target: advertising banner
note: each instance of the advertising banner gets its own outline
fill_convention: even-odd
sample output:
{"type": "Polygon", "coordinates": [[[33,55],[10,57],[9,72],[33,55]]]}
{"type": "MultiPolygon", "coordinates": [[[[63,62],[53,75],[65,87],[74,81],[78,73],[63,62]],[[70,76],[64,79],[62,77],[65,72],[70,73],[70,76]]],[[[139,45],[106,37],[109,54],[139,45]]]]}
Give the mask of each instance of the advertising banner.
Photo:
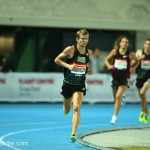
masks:
{"type": "MultiPolygon", "coordinates": [[[[62,102],[62,96],[61,93],[60,95],[63,78],[63,74],[61,73],[0,73],[0,101],[3,102],[62,102]]],[[[87,75],[86,84],[87,90],[86,94],[84,98],[84,102],[92,103],[99,102],[114,102],[113,98],[111,84],[111,75],[109,74],[95,74],[91,75],[87,75]]],[[[130,88],[128,88],[125,94],[126,94],[126,101],[132,103],[141,101],[140,100],[138,94],[137,88],[135,86],[135,81],[136,75],[132,75],[129,84],[130,82],[130,88]]],[[[147,94],[148,101],[150,101],[150,89],[147,94]]]]}

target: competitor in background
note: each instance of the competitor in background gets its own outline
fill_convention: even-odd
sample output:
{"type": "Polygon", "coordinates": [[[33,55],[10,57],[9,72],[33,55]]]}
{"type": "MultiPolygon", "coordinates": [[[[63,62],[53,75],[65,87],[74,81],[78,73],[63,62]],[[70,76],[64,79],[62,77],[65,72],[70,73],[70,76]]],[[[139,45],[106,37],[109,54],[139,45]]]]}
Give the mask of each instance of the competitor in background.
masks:
{"type": "Polygon", "coordinates": [[[138,57],[139,61],[140,61],[139,66],[137,70],[136,87],[138,88],[138,92],[140,97],[141,103],[141,110],[139,118],[140,123],[141,122],[148,123],[149,119],[148,121],[148,117],[149,113],[148,108],[146,94],[148,90],[150,87],[150,39],[146,39],[144,42],[143,49],[141,50],[137,50],[136,55],[138,57]]]}
{"type": "Polygon", "coordinates": [[[89,33],[87,30],[83,29],[78,31],[77,30],[76,37],[77,45],[69,46],[64,49],[55,59],[55,63],[63,67],[64,67],[64,77],[61,94],[63,95],[63,110],[65,115],[67,115],[70,111],[73,102],[73,104],[74,114],[72,120],[72,131],[70,139],[71,143],[76,141],[76,133],[78,126],[80,122],[80,107],[82,103],[83,99],[83,97],[86,93],[86,88],[85,83],[86,77],[86,73],[91,74],[92,74],[92,69],[88,67],[89,60],[89,56],[93,55],[92,54],[92,51],[86,48],[87,44],[89,40],[89,33]]]}
{"type": "Polygon", "coordinates": [[[138,60],[134,52],[130,52],[128,48],[129,48],[129,39],[125,36],[121,36],[115,41],[114,46],[114,47],[108,55],[105,60],[105,65],[107,66],[108,70],[111,70],[112,76],[112,90],[115,102],[114,107],[114,113],[110,122],[111,124],[115,124],[118,116],[119,111],[121,104],[121,100],[123,95],[127,89],[128,87],[128,83],[130,76],[131,73],[135,71],[135,70],[138,65],[138,60]],[[130,65],[132,60],[133,60],[132,66],[130,65]]]}

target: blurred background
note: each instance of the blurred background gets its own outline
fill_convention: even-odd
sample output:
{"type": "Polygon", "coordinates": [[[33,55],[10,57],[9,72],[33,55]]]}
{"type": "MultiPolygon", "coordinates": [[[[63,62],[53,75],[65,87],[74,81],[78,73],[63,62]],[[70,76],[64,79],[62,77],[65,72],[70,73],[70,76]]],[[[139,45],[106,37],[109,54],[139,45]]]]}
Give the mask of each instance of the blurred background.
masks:
{"type": "MultiPolygon", "coordinates": [[[[51,91],[60,86],[61,86],[60,81],[57,87],[55,84],[58,80],[56,76],[62,77],[63,68],[58,66],[54,62],[55,57],[68,45],[72,45],[76,43],[75,37],[77,29],[86,28],[90,33],[90,40],[87,47],[92,50],[98,49],[97,55],[99,57],[97,66],[99,66],[93,77],[89,79],[88,83],[93,85],[99,83],[100,86],[105,83],[105,79],[109,80],[108,72],[103,63],[104,60],[109,51],[113,48],[114,41],[121,35],[127,35],[130,40],[130,50],[135,51],[138,49],[142,49],[144,40],[150,37],[150,0],[80,0],[24,0],[0,0],[0,65],[4,67],[1,68],[0,83],[0,98],[3,102],[4,100],[17,101],[31,99],[39,99],[31,96],[34,91],[42,92],[40,86],[35,84],[43,83],[52,85],[50,86],[47,91],[51,91]],[[8,96],[9,94],[3,92],[4,89],[12,91],[12,95],[8,96]],[[36,79],[40,74],[40,80],[36,79]],[[25,85],[25,83],[30,83],[30,85],[25,85]],[[17,88],[13,91],[15,86],[17,88]],[[11,73],[8,75],[5,73],[11,73]],[[48,73],[48,76],[44,76],[48,73]],[[31,90],[31,93],[27,92],[31,90]],[[17,92],[17,94],[13,94],[17,92]]],[[[51,96],[56,92],[58,96],[58,90],[47,95],[47,98],[41,97],[41,99],[50,101],[53,99],[61,99],[58,97],[52,98],[51,96]]],[[[93,96],[89,96],[85,99],[91,99],[93,96]]],[[[94,99],[99,99],[99,94],[98,96],[94,99]]],[[[103,100],[108,98],[103,96],[103,100]]],[[[109,99],[113,99],[110,95],[109,99]]],[[[105,88],[110,85],[108,84],[105,88]]],[[[133,84],[132,80],[131,84],[133,84]]]]}

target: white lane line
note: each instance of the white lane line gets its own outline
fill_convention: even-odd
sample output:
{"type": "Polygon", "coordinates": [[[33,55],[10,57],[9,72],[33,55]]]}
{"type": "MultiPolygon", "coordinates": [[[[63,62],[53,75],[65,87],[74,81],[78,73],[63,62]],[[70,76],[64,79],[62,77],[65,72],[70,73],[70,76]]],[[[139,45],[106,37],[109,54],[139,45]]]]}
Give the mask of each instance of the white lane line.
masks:
{"type": "MultiPolygon", "coordinates": [[[[22,130],[14,132],[9,133],[0,137],[0,145],[5,145],[7,147],[17,150],[23,150],[16,147],[12,146],[8,144],[6,143],[8,142],[4,142],[4,138],[15,135],[16,134],[28,132],[32,132],[36,131],[47,130],[57,129],[66,128],[70,128],[70,126],[65,126],[61,127],[56,127],[42,128],[32,129],[26,130],[22,130]]],[[[92,126],[100,126],[98,127],[103,126],[104,128],[105,125],[109,125],[111,127],[116,127],[116,128],[118,127],[114,125],[110,125],[110,123],[100,124],[102,123],[98,123],[94,124],[89,124],[92,126]]],[[[84,125],[80,125],[80,127],[85,127],[90,125],[88,124],[84,125]]],[[[131,126],[131,124],[135,125],[135,123],[131,123],[130,121],[129,125],[131,126]]],[[[127,123],[122,123],[122,124],[127,126],[127,123]]]]}
{"type": "Polygon", "coordinates": [[[33,129],[25,130],[18,131],[10,133],[7,134],[0,137],[0,145],[5,145],[7,147],[17,150],[22,150],[20,149],[10,145],[5,142],[4,143],[4,138],[17,134],[21,133],[30,132],[38,131],[45,130],[51,130],[55,128],[56,129],[64,128],[68,128],[71,126],[65,126],[63,127],[56,127],[42,128],[33,129]]]}

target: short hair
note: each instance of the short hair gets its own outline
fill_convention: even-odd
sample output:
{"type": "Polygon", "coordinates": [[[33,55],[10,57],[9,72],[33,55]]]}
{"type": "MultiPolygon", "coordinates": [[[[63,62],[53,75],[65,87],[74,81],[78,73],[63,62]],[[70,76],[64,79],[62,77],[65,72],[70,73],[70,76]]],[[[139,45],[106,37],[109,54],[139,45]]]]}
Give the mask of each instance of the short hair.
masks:
{"type": "Polygon", "coordinates": [[[89,32],[85,29],[80,29],[82,30],[78,30],[76,34],[76,38],[80,38],[81,35],[89,35],[89,32]]]}

